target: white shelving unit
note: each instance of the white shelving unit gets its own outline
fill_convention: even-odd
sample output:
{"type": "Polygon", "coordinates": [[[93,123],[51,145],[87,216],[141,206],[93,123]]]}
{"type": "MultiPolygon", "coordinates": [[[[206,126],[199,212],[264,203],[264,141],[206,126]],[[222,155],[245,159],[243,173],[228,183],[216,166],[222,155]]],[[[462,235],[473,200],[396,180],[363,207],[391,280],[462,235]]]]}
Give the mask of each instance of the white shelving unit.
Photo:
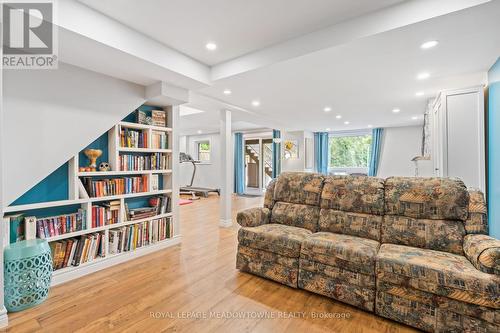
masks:
{"type": "MultiPolygon", "coordinates": [[[[71,266],[54,271],[52,284],[56,285],[137,257],[180,243],[181,237],[179,231],[177,200],[178,189],[175,175],[177,159],[173,152],[178,152],[176,133],[174,129],[178,111],[178,107],[163,107],[167,116],[167,127],[162,127],[126,122],[120,122],[108,131],[108,157],[112,171],[79,172],[79,154],[74,155],[69,161],[69,170],[68,174],[69,186],[68,200],[56,201],[5,207],[4,213],[21,213],[39,209],[77,205],[86,211],[86,228],[79,231],[59,235],[48,238],[47,242],[53,242],[98,232],[104,232],[105,248],[105,256],[90,261],[77,266],[71,266]],[[145,222],[162,218],[171,218],[172,237],[158,242],[129,251],[111,255],[108,250],[109,230],[126,226],[145,222]],[[90,197],[86,191],[81,180],[84,177],[119,177],[122,176],[146,176],[148,192],[131,193],[101,197],[90,197]],[[131,198],[146,197],[156,195],[170,195],[171,212],[166,213],[147,218],[129,221],[126,216],[125,207],[126,199],[131,198]],[[160,153],[169,155],[169,164],[166,170],[144,170],[124,171],[119,169],[119,155],[129,153],[160,153]],[[120,146],[120,132],[122,128],[136,129],[144,131],[148,137],[148,143],[151,147],[153,132],[164,132],[167,136],[168,149],[150,148],[128,148],[120,146]],[[92,228],[92,205],[96,203],[120,200],[120,208],[117,223],[92,228]],[[162,190],[152,190],[151,175],[157,175],[162,178],[162,190]]],[[[4,232],[9,236],[9,225],[4,226],[4,232]]]]}

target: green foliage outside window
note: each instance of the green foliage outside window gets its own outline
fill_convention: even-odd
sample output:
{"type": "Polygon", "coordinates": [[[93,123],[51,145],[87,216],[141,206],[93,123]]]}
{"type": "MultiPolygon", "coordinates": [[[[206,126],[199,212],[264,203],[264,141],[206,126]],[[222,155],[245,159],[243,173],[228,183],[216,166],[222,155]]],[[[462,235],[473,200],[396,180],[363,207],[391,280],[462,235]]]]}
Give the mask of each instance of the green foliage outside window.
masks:
{"type": "Polygon", "coordinates": [[[329,156],[330,160],[329,166],[334,168],[351,167],[368,167],[370,155],[372,136],[370,135],[365,135],[361,136],[329,137],[329,156]]]}

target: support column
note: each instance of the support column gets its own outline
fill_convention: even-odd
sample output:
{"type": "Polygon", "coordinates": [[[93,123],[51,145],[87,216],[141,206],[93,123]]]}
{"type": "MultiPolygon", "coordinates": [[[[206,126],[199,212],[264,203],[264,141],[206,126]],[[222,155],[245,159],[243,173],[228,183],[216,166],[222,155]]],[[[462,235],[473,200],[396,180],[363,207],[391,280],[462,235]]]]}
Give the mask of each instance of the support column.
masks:
{"type": "Polygon", "coordinates": [[[220,135],[221,157],[221,183],[220,218],[220,227],[228,227],[232,226],[232,208],[231,204],[232,194],[232,146],[231,123],[231,111],[225,110],[220,110],[220,135]]]}

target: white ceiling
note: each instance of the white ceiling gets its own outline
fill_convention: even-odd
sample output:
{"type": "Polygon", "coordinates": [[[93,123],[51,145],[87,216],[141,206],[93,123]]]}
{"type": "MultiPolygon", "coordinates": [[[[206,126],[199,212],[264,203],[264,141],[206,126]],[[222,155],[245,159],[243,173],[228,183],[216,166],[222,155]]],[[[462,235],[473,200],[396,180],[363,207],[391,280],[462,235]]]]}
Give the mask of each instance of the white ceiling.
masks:
{"type": "MultiPolygon", "coordinates": [[[[138,37],[152,38],[208,65],[219,64],[212,67],[206,66],[206,72],[212,71],[212,81],[205,84],[203,88],[190,88],[197,98],[190,97],[189,106],[211,112],[182,118],[182,132],[194,134],[199,130],[206,132],[217,131],[219,122],[218,110],[224,108],[233,110],[233,124],[239,123],[238,129],[277,128],[292,130],[343,130],[382,126],[404,126],[420,124],[427,100],[443,89],[459,88],[485,83],[487,70],[500,54],[500,21],[497,16],[500,11],[500,0],[439,0],[414,0],[410,1],[394,0],[265,0],[172,0],[168,1],[152,0],[139,1],[125,0],[78,0],[110,17],[116,25],[124,24],[140,32],[138,37]],[[436,48],[424,51],[419,47],[422,42],[435,39],[441,42],[436,48]],[[203,47],[208,40],[214,40],[220,46],[216,52],[209,52],[203,47]],[[416,81],[416,74],[424,70],[431,72],[431,78],[425,81],[416,81]],[[225,66],[229,69],[230,75],[213,75],[225,66]],[[258,98],[262,105],[255,109],[250,102],[258,98]],[[221,92],[228,87],[233,92],[229,97],[221,92]],[[415,97],[416,91],[425,91],[425,96],[415,97]],[[329,114],[322,111],[325,106],[333,107],[329,114]],[[402,111],[396,115],[390,111],[397,107],[402,111]],[[308,34],[287,43],[288,39],[308,34]],[[334,119],[337,114],[343,115],[341,120],[334,119]]],[[[120,67],[120,75],[125,79],[133,70],[146,76],[131,75],[140,83],[159,80],[155,67],[146,72],[139,66],[120,67]]],[[[163,60],[167,57],[143,48],[147,54],[155,55],[163,60]]],[[[98,15],[96,11],[82,5],[86,9],[98,15]]]]}
{"type": "Polygon", "coordinates": [[[487,4],[429,20],[371,37],[360,39],[345,45],[324,50],[262,68],[215,82],[212,87],[202,89],[203,93],[241,107],[251,109],[276,121],[285,121],[289,129],[324,130],[328,128],[335,130],[363,128],[370,124],[374,126],[406,126],[420,123],[410,117],[423,114],[427,99],[443,89],[460,88],[485,82],[485,73],[500,54],[500,21],[497,16],[500,11],[500,1],[494,1],[487,4]],[[420,50],[421,42],[436,39],[441,42],[435,49],[420,50]],[[424,81],[415,80],[416,75],[423,71],[430,71],[431,78],[424,81]],[[253,108],[250,102],[258,98],[262,105],[258,108],[253,108]],[[234,92],[229,97],[222,94],[226,87],[234,92]],[[416,91],[426,91],[426,97],[415,97],[416,91]],[[328,114],[321,110],[328,105],[334,110],[328,114]],[[395,107],[402,111],[396,115],[390,111],[395,107]],[[343,120],[334,119],[337,114],[342,114],[343,120]],[[346,120],[350,121],[349,125],[342,124],[346,120]]]}
{"type": "Polygon", "coordinates": [[[81,2],[130,27],[160,42],[208,65],[214,65],[271,45],[315,31],[337,23],[406,1],[406,0],[249,0],[136,0],[80,0],[81,2]],[[209,41],[217,42],[218,50],[211,52],[206,50],[205,45],[209,41]]]}

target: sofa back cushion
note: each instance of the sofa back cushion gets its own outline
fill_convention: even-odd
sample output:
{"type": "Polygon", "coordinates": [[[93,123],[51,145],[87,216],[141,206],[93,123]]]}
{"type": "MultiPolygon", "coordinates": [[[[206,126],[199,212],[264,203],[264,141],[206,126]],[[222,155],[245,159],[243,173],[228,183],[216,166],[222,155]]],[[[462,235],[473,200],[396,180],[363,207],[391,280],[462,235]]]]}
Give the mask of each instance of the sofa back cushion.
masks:
{"type": "Polygon", "coordinates": [[[463,238],[466,234],[464,223],[468,216],[469,194],[463,182],[457,179],[439,178],[392,177],[385,180],[385,206],[386,212],[382,224],[381,242],[390,243],[442,251],[458,254],[463,254],[463,238]]]}
{"type": "Polygon", "coordinates": [[[419,219],[404,216],[392,215],[386,215],[383,219],[381,235],[381,242],[410,246],[446,252],[463,255],[463,239],[466,233],[463,222],[459,220],[441,220],[419,219]]]}
{"type": "Polygon", "coordinates": [[[459,179],[441,178],[399,177],[391,177],[385,180],[385,215],[398,215],[420,219],[443,220],[457,220],[466,221],[468,214],[469,194],[463,182],[459,179]]]}
{"type": "Polygon", "coordinates": [[[382,215],[384,214],[384,180],[379,178],[362,176],[327,176],[325,180],[321,197],[321,208],[338,210],[348,212],[382,215]]]}
{"type": "Polygon", "coordinates": [[[315,233],[318,229],[318,222],[320,209],[318,206],[290,203],[280,201],[276,201],[273,207],[270,222],[271,223],[282,224],[296,227],[305,228],[315,233]]]}
{"type": "Polygon", "coordinates": [[[367,238],[380,241],[380,232],[382,220],[382,216],[384,213],[384,180],[379,178],[371,177],[345,176],[329,176],[325,178],[320,204],[321,208],[319,224],[319,231],[338,233],[367,238]]]}
{"type": "Polygon", "coordinates": [[[321,194],[323,187],[324,176],[316,173],[294,172],[283,172],[278,178],[274,187],[274,202],[284,202],[305,205],[319,206],[321,194]]]}
{"type": "Polygon", "coordinates": [[[320,231],[355,236],[380,241],[381,227],[383,216],[370,214],[347,212],[331,209],[327,209],[321,208],[318,229],[320,231]]]}

